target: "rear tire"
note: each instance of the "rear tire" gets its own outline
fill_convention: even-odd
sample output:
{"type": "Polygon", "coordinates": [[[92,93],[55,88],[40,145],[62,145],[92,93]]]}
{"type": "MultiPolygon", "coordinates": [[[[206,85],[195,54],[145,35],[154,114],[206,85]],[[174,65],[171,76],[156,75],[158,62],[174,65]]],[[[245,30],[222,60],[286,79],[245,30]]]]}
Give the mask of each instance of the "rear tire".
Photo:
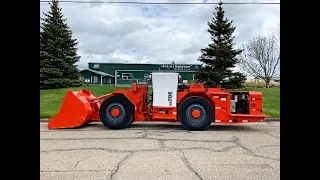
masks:
{"type": "Polygon", "coordinates": [[[101,122],[107,127],[111,129],[123,129],[127,127],[132,121],[133,113],[133,107],[130,101],[126,98],[125,97],[116,95],[117,96],[112,96],[108,98],[101,104],[99,113],[101,122]],[[118,114],[117,115],[113,115],[111,111],[114,109],[117,109],[118,114]]]}
{"type": "Polygon", "coordinates": [[[201,131],[206,129],[210,126],[213,121],[214,123],[214,109],[210,103],[206,100],[203,98],[195,96],[191,97],[190,97],[183,101],[179,107],[178,112],[179,119],[181,123],[184,128],[193,131],[201,131]],[[192,111],[197,109],[199,117],[196,118],[192,116],[192,111]]]}

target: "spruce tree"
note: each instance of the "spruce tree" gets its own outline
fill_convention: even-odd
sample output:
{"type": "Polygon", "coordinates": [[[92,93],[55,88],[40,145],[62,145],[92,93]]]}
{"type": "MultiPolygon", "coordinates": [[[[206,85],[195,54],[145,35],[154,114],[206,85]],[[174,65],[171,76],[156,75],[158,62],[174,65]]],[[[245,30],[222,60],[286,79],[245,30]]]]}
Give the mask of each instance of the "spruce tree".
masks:
{"type": "Polygon", "coordinates": [[[210,33],[212,42],[205,49],[201,49],[202,55],[197,59],[205,65],[199,70],[199,71],[196,75],[196,79],[200,80],[205,82],[206,86],[213,86],[222,85],[220,86],[229,89],[242,87],[242,86],[246,79],[245,75],[239,72],[232,72],[231,68],[234,68],[237,63],[239,62],[238,55],[242,53],[243,50],[239,49],[234,49],[233,46],[234,45],[233,41],[235,37],[233,34],[235,30],[235,26],[232,25],[233,21],[229,21],[227,17],[226,19],[224,13],[221,2],[218,7],[215,8],[216,12],[214,14],[215,17],[208,23],[209,28],[208,31],[210,33]]]}
{"type": "Polygon", "coordinates": [[[39,17],[44,21],[41,23],[40,38],[40,89],[63,88],[70,87],[74,87],[81,86],[80,75],[76,65],[75,64],[80,60],[80,56],[77,55],[77,50],[76,46],[77,44],[77,40],[72,38],[72,32],[68,26],[59,7],[57,0],[53,0],[50,4],[50,12],[44,13],[44,18],[39,17]]]}

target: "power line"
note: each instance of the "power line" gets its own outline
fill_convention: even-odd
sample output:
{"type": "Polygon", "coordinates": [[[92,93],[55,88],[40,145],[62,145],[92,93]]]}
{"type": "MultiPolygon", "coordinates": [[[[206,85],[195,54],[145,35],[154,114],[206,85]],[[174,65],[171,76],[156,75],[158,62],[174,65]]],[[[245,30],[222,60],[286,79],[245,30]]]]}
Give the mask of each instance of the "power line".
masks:
{"type": "MultiPolygon", "coordinates": [[[[66,0],[57,1],[60,3],[81,4],[123,4],[142,5],[207,5],[220,4],[220,2],[150,2],[126,1],[78,1],[66,0]]],[[[280,4],[280,2],[276,3],[277,2],[221,2],[221,4],[239,5],[243,4],[241,5],[275,5],[280,4]]],[[[47,0],[40,0],[40,3],[49,3],[53,1],[47,0]]]]}

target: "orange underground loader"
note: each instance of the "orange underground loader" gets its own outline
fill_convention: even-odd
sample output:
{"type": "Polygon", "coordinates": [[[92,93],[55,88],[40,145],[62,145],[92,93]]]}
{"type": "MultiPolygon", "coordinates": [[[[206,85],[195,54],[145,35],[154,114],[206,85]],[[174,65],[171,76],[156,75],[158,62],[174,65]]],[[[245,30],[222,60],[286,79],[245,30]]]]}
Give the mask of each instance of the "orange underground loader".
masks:
{"type": "Polygon", "coordinates": [[[221,124],[226,124],[247,123],[261,121],[266,117],[262,112],[262,95],[260,92],[248,91],[228,91],[222,88],[205,88],[203,84],[199,83],[193,83],[186,85],[179,85],[179,73],[164,73],[158,72],[151,74],[152,80],[152,93],[148,93],[148,85],[145,83],[133,83],[130,89],[119,89],[109,94],[98,97],[96,97],[86,90],[74,91],[69,90],[66,95],[60,110],[57,115],[50,120],[48,126],[49,129],[73,128],[80,127],[94,121],[101,121],[103,125],[111,129],[123,129],[133,122],[144,121],[155,121],[180,122],[185,129],[192,130],[206,130],[212,123],[221,124]]]}

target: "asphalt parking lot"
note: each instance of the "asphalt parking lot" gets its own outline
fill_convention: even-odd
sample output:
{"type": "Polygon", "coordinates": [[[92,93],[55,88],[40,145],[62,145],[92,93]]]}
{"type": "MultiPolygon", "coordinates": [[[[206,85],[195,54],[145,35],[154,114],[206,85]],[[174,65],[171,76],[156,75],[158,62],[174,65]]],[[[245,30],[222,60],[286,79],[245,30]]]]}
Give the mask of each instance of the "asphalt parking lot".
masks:
{"type": "Polygon", "coordinates": [[[236,125],[213,125],[206,131],[189,132],[183,129],[180,125],[163,123],[152,124],[144,123],[134,124],[125,130],[109,130],[99,123],[90,124],[82,128],[70,130],[47,130],[47,123],[40,123],[40,179],[47,180],[62,180],[69,179],[82,180],[110,179],[133,180],[137,179],[158,180],[228,180],[233,179],[242,180],[275,180],[280,179],[280,122],[260,123],[236,125]]]}

